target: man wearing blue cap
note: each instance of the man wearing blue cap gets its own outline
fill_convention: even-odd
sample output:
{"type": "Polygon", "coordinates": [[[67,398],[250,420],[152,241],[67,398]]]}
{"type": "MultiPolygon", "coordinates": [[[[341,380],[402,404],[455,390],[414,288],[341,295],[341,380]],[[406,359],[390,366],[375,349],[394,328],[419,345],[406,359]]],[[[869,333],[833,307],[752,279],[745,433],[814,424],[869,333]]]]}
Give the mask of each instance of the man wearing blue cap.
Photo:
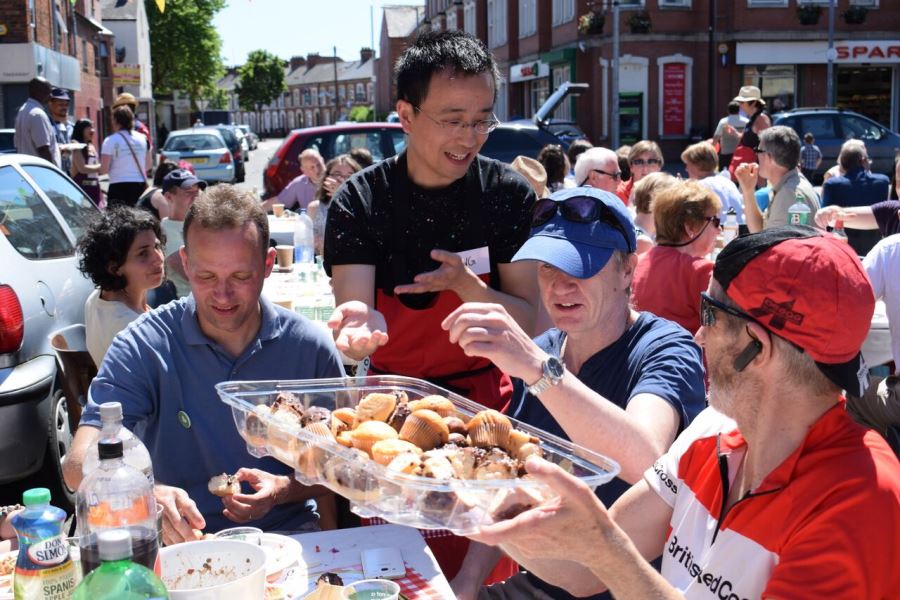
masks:
{"type": "Polygon", "coordinates": [[[69,112],[70,96],[67,90],[62,88],[52,88],[47,105],[47,109],[50,116],[54,132],[61,155],[60,168],[67,174],[71,174],[71,151],[80,148],[80,144],[72,144],[71,137],[74,125],[69,121],[69,112]]]}
{"type": "Polygon", "coordinates": [[[178,169],[167,174],[163,180],[161,188],[164,196],[170,205],[171,216],[163,219],[161,225],[166,237],[166,241],[164,250],[166,257],[166,271],[168,279],[175,285],[176,297],[180,298],[188,295],[191,291],[189,282],[182,263],[179,252],[183,244],[183,229],[185,216],[201,191],[207,187],[206,182],[198,178],[188,170],[178,169]]]}
{"type": "MultiPolygon", "coordinates": [[[[517,381],[508,415],[617,460],[622,468],[618,478],[596,491],[603,503],[612,503],[667,450],[675,438],[706,405],[701,352],[686,329],[646,312],[638,313],[630,307],[631,284],[637,262],[635,227],[624,204],[613,193],[583,187],[561,191],[535,204],[531,236],[511,260],[539,262],[538,279],[542,300],[554,327],[532,341],[501,305],[468,303],[451,313],[443,323],[453,342],[459,343],[468,355],[484,356],[517,381]]],[[[570,594],[539,579],[543,572],[521,573],[501,584],[476,591],[482,569],[489,567],[486,555],[499,556],[499,552],[479,545],[468,557],[454,586],[463,598],[571,598],[570,594]]]]}

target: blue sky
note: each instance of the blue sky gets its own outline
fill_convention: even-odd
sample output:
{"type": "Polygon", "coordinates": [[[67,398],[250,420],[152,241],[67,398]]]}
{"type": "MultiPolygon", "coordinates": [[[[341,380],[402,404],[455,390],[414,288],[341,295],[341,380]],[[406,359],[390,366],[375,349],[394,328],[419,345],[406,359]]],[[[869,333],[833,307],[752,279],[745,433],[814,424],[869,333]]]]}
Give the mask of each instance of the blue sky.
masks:
{"type": "Polygon", "coordinates": [[[375,49],[377,54],[383,5],[424,4],[424,0],[229,0],[229,5],[217,15],[214,24],[223,42],[222,52],[227,65],[242,64],[251,50],[265,49],[283,58],[317,52],[324,55],[331,55],[333,46],[337,46],[338,56],[346,60],[358,59],[360,47],[371,45],[373,30],[375,49]],[[374,20],[374,30],[370,25],[374,20]]]}

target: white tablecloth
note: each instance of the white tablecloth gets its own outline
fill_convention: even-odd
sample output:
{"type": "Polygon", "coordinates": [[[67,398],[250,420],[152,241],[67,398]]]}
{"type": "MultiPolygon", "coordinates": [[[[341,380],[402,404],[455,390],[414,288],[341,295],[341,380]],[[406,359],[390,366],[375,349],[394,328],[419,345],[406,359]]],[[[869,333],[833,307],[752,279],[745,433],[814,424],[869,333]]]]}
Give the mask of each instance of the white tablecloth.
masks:
{"type": "Polygon", "coordinates": [[[293,245],[294,219],[279,218],[269,215],[268,220],[271,239],[275,240],[276,244],[283,245],[293,245]]]}

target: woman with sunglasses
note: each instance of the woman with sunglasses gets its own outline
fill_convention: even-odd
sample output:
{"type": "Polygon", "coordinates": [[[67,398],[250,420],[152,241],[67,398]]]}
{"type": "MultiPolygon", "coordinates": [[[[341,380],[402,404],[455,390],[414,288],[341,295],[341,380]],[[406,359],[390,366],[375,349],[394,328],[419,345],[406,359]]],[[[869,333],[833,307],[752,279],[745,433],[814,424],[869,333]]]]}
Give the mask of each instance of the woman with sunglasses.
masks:
{"type": "Polygon", "coordinates": [[[714,249],[719,232],[721,201],[715,193],[696,182],[689,181],[669,188],[655,197],[652,207],[656,229],[656,246],[642,257],[635,270],[632,299],[637,310],[650,312],[679,324],[694,334],[700,327],[700,293],[708,288],[713,264],[707,257],[714,249]]]}
{"type": "Polygon", "coordinates": [[[341,185],[352,175],[361,170],[359,164],[348,154],[342,154],[330,160],[326,165],[322,181],[315,194],[314,200],[310,202],[307,208],[308,215],[313,222],[314,230],[314,246],[316,255],[322,256],[324,235],[329,205],[334,194],[341,185]]]}
{"type": "Polygon", "coordinates": [[[661,171],[664,161],[661,149],[656,142],[648,140],[641,140],[632,146],[628,156],[628,162],[631,176],[627,181],[623,180],[619,183],[616,193],[625,204],[629,205],[632,198],[634,185],[646,176],[652,173],[661,171]]]}

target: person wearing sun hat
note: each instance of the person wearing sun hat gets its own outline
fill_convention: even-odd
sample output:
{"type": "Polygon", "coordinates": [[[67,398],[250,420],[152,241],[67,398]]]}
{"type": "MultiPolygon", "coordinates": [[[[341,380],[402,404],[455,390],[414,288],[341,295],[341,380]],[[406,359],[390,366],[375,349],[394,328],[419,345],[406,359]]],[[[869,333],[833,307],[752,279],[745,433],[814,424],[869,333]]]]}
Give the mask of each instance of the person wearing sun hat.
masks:
{"type": "Polygon", "coordinates": [[[744,128],[743,132],[728,169],[734,179],[735,168],[744,163],[756,163],[758,159],[755,150],[759,145],[759,134],[772,125],[769,118],[764,112],[766,105],[759,88],[755,86],[749,85],[741,87],[739,93],[732,101],[739,104],[739,109],[746,114],[749,120],[744,128]]]}
{"type": "Polygon", "coordinates": [[[525,464],[530,475],[554,489],[559,496],[510,520],[482,528],[473,538],[502,547],[530,570],[542,570],[579,593],[608,589],[619,598],[889,598],[900,588],[900,464],[880,435],[855,423],[847,413],[841,390],[858,394],[865,386],[866,369],[860,353],[875,305],[872,288],[860,262],[848,245],[809,227],[779,227],[735,239],[718,256],[709,289],[701,298],[702,327],[697,337],[707,355],[711,404],[610,511],[586,486],[550,463],[533,457],[525,464]],[[661,576],[652,571],[647,560],[662,556],[661,576]]]}
{"type": "MultiPolygon", "coordinates": [[[[597,490],[599,499],[609,505],[631,486],[706,405],[700,350],[685,328],[647,312],[638,312],[629,307],[630,288],[637,261],[635,228],[627,208],[615,194],[590,187],[564,189],[536,203],[532,233],[512,261],[537,261],[541,296],[553,327],[533,341],[498,304],[464,304],[443,323],[453,341],[458,342],[467,353],[486,357],[515,380],[515,391],[507,413],[512,417],[586,447],[620,462],[620,476],[597,490]]],[[[478,598],[571,599],[570,593],[547,582],[544,570],[516,575],[500,585],[481,589],[478,598]]],[[[481,546],[469,554],[461,573],[471,585],[481,581],[481,570],[490,568],[490,550],[481,546]]],[[[471,588],[454,589],[475,594],[471,588]]]]}
{"type": "Polygon", "coordinates": [[[148,151],[152,146],[152,138],[148,126],[137,118],[138,102],[134,95],[124,92],[118,95],[113,105],[113,110],[120,106],[128,106],[134,115],[134,123],[133,130],[142,134],[146,137],[148,145],[148,151]]]}

